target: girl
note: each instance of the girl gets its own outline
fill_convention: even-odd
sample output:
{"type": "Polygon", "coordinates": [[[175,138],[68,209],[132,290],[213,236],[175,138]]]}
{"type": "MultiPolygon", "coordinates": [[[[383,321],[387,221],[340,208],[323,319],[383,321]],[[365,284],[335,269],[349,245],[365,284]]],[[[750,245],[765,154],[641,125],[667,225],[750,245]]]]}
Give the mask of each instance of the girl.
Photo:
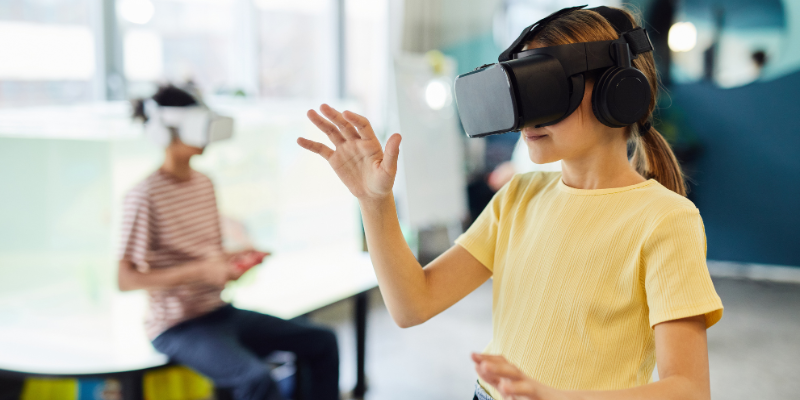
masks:
{"type": "MultiPolygon", "coordinates": [[[[666,141],[649,123],[657,100],[651,96],[647,115],[634,125],[612,129],[597,120],[591,106],[594,74],[588,73],[584,99],[576,111],[557,124],[539,128],[527,125],[520,131],[533,163],[562,162],[562,172],[536,172],[514,176],[496,195],[468,231],[456,240],[456,245],[422,269],[403,240],[392,194],[401,137],[396,133],[388,139],[384,152],[366,119],[349,111],[342,114],[324,104],[320,109],[326,120],[311,109],[307,116],[335,144],[335,149],[301,138],[297,140],[301,146],[324,157],[360,203],[371,257],[387,307],[398,325],[405,328],[426,322],[493,277],[493,338],[483,354],[472,354],[479,378],[474,399],[710,399],[706,330],[722,317],[722,305],[710,279],[705,262],[705,236],[699,212],[687,198],[680,169],[666,141]],[[651,384],[651,376],[657,359],[660,381],[651,384]],[[632,159],[627,158],[629,144],[635,148],[632,159]]],[[[606,18],[591,10],[574,10],[548,22],[526,47],[531,48],[616,39],[620,36],[606,18]]],[[[654,95],[657,82],[652,53],[643,53],[632,64],[646,75],[654,95]]]]}

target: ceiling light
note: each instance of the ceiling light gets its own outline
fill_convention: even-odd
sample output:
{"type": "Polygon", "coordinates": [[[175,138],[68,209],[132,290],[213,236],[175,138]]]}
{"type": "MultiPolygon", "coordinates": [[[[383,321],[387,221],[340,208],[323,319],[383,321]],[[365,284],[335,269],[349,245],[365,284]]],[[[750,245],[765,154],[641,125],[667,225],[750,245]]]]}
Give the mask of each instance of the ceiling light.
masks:
{"type": "Polygon", "coordinates": [[[441,110],[450,102],[451,98],[449,85],[441,80],[435,79],[429,82],[425,91],[425,99],[428,106],[434,110],[441,110]]]}
{"type": "Polygon", "coordinates": [[[151,20],[154,14],[155,8],[153,4],[150,0],[123,0],[118,3],[118,10],[120,15],[126,20],[132,23],[139,24],[146,24],[151,20]]]}
{"type": "Polygon", "coordinates": [[[691,50],[696,46],[697,38],[697,31],[694,25],[690,22],[676,22],[670,29],[668,35],[668,44],[670,49],[675,52],[687,52],[691,50]]]}

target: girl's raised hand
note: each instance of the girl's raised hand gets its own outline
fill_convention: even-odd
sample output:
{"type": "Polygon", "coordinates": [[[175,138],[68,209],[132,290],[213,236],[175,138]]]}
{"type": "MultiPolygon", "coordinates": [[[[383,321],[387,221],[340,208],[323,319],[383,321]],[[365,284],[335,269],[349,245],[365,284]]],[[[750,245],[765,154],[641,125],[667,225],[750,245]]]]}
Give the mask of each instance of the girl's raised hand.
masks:
{"type": "Polygon", "coordinates": [[[324,118],[312,109],[308,111],[307,116],[321,131],[325,133],[335,146],[335,151],[321,143],[298,137],[297,143],[302,147],[320,155],[327,160],[338,176],[354,196],[361,200],[378,200],[391,194],[396,172],[401,138],[399,134],[392,135],[387,142],[384,150],[366,118],[349,111],[341,113],[324,103],[320,108],[324,118]]]}

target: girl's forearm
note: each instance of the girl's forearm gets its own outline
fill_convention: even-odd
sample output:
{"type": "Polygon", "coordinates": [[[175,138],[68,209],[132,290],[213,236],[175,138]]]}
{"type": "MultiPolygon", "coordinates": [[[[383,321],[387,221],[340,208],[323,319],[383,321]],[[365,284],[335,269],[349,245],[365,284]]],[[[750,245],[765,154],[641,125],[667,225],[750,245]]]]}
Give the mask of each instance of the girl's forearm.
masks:
{"type": "Polygon", "coordinates": [[[368,248],[382,294],[392,317],[400,327],[413,326],[425,321],[427,313],[424,307],[427,288],[425,272],[414,256],[403,236],[398,219],[393,195],[375,200],[359,200],[365,231],[368,248]]]}
{"type": "Polygon", "coordinates": [[[682,376],[671,376],[649,384],[627,389],[600,391],[560,391],[549,388],[543,391],[542,399],[555,400],[637,400],[643,399],[654,400],[710,400],[710,388],[706,387],[700,387],[697,382],[682,376]]]}

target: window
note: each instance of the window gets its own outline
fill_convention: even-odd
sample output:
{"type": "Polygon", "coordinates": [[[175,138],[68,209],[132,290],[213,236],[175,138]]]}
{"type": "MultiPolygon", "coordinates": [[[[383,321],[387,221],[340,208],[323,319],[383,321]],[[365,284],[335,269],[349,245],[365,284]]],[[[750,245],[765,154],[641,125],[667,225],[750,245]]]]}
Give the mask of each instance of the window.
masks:
{"type": "Polygon", "coordinates": [[[180,83],[190,81],[207,93],[241,90],[250,93],[253,89],[252,80],[241,70],[246,70],[250,59],[247,42],[254,42],[246,30],[250,1],[223,0],[118,0],[117,5],[119,29],[121,33],[124,63],[124,74],[127,80],[129,97],[139,97],[151,95],[156,83],[167,81],[180,83]]]}
{"type": "Polygon", "coordinates": [[[118,4],[125,59],[125,72],[131,96],[143,96],[151,93],[156,82],[192,82],[207,94],[226,94],[269,97],[310,98],[335,96],[336,83],[336,59],[335,12],[333,0],[309,0],[300,2],[281,0],[120,0],[118,4]],[[152,18],[146,19],[133,6],[121,7],[124,2],[142,4],[146,2],[153,5],[152,18]]]}
{"type": "Polygon", "coordinates": [[[0,52],[3,56],[3,61],[0,65],[0,107],[53,104],[60,104],[94,99],[96,85],[94,81],[97,63],[96,50],[97,42],[92,29],[93,16],[98,12],[95,2],[88,0],[5,0],[0,3],[0,52]]]}
{"type": "Polygon", "coordinates": [[[369,117],[374,129],[380,135],[386,127],[387,109],[386,102],[389,77],[388,67],[392,56],[389,37],[389,0],[346,0],[345,34],[346,42],[344,53],[346,70],[345,81],[347,97],[355,99],[363,108],[363,113],[369,117]]]}

